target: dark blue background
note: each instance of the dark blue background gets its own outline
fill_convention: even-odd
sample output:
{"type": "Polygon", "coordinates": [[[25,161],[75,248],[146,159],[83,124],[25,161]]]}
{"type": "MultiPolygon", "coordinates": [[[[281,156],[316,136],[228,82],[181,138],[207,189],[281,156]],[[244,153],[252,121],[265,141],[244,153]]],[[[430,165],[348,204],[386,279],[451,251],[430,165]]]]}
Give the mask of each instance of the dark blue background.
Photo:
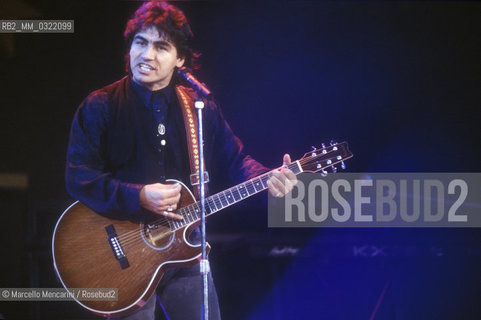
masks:
{"type": "MultiPolygon", "coordinates": [[[[297,159],[313,146],[331,140],[348,141],[355,157],[347,163],[349,171],[356,172],[477,172],[481,158],[479,133],[481,90],[481,5],[476,2],[314,2],[309,1],[211,2],[178,2],[190,20],[196,38],[195,45],[203,54],[198,76],[213,92],[232,128],[244,142],[249,153],[268,166],[278,166],[285,151],[297,159]]],[[[266,208],[258,201],[250,201],[210,220],[213,246],[212,261],[223,314],[226,319],[371,319],[425,319],[480,318],[480,233],[478,229],[391,229],[277,230],[267,229],[266,208]],[[266,252],[275,245],[303,248],[297,258],[268,258],[266,252]],[[387,246],[387,256],[376,255],[374,248],[387,246]],[[355,248],[364,247],[368,251],[355,255],[355,248]]],[[[140,3],[131,1],[115,2],[47,1],[25,1],[29,9],[15,2],[0,12],[0,18],[75,19],[75,34],[28,34],[0,35],[1,172],[26,172],[29,177],[29,188],[25,192],[1,189],[2,218],[1,231],[2,248],[1,287],[55,286],[49,254],[49,238],[56,219],[70,200],[64,190],[63,173],[70,121],[77,106],[88,93],[124,76],[122,33],[127,19],[140,3]]],[[[57,315],[74,318],[86,315],[69,304],[12,304],[0,304],[0,313],[12,318],[57,315]]]]}

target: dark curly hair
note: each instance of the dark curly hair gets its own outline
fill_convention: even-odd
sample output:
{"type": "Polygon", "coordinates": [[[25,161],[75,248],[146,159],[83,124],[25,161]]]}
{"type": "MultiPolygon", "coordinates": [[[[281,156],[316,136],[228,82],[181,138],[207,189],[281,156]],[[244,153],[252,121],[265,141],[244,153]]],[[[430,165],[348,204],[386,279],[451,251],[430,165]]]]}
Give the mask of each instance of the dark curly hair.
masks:
{"type": "Polygon", "coordinates": [[[145,3],[137,9],[132,17],[128,22],[124,32],[124,36],[126,48],[126,54],[125,58],[126,64],[126,69],[130,74],[130,62],[129,51],[134,37],[138,32],[151,27],[155,27],[159,33],[159,36],[173,43],[177,50],[179,57],[185,59],[185,66],[192,69],[198,69],[197,58],[201,55],[197,52],[194,52],[191,47],[191,43],[193,36],[190,26],[183,12],[179,9],[163,1],[157,1],[153,0],[145,3]]]}

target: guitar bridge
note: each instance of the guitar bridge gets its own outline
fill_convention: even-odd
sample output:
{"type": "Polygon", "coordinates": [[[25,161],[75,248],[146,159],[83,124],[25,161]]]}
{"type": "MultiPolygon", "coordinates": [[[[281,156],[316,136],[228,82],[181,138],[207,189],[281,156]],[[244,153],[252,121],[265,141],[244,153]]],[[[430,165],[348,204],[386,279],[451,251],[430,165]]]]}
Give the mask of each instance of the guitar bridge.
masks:
{"type": "Polygon", "coordinates": [[[121,269],[125,269],[129,267],[130,266],[126,256],[123,250],[115,230],[114,226],[111,224],[105,228],[108,236],[108,240],[112,250],[115,257],[119,262],[121,269]]]}

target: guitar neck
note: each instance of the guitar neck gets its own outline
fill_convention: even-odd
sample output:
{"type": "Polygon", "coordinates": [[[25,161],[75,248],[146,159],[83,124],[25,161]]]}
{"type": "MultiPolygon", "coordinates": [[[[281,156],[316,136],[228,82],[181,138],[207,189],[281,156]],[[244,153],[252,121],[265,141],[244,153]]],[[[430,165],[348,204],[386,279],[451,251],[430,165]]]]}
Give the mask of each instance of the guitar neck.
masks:
{"type": "MultiPolygon", "coordinates": [[[[243,200],[268,188],[267,180],[269,179],[274,170],[272,170],[254,178],[208,197],[206,200],[206,209],[208,206],[209,215],[214,213],[220,210],[243,200]]],[[[303,171],[296,161],[288,166],[289,169],[293,171],[297,175],[303,171]]]]}
{"type": "MultiPolygon", "coordinates": [[[[206,216],[210,215],[243,200],[268,188],[267,180],[268,180],[274,170],[272,170],[225,190],[210,196],[205,199],[206,216]]],[[[188,206],[182,208],[177,212],[183,216],[184,216],[184,220],[171,220],[170,225],[172,230],[178,229],[195,221],[200,220],[201,212],[200,208],[201,206],[200,202],[196,202],[188,206]]],[[[302,168],[298,160],[286,166],[296,175],[302,172],[302,168]]]]}
{"type": "MultiPolygon", "coordinates": [[[[329,146],[314,150],[306,154],[299,160],[293,162],[286,167],[296,175],[305,172],[316,172],[321,171],[324,176],[328,172],[323,169],[331,167],[335,173],[337,169],[333,166],[341,162],[341,168],[345,167],[343,161],[353,156],[349,150],[345,141],[341,143],[333,143],[329,146]]],[[[275,169],[225,190],[210,196],[205,199],[206,216],[210,215],[225,208],[243,200],[268,188],[267,180],[271,177],[273,171],[279,169],[275,169]]],[[[200,202],[197,202],[177,210],[184,218],[183,220],[169,220],[171,230],[176,230],[186,225],[199,220],[201,215],[200,202]]]]}

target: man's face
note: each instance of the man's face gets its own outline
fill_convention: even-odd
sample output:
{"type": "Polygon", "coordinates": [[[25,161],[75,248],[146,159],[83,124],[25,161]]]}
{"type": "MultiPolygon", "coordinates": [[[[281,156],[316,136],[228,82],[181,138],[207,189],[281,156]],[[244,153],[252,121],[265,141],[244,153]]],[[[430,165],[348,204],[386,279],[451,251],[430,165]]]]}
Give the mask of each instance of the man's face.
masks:
{"type": "Polygon", "coordinates": [[[179,58],[175,46],[164,38],[159,37],[159,34],[155,26],[147,29],[142,30],[135,35],[130,48],[130,66],[133,78],[136,82],[152,90],[158,90],[164,88],[170,83],[175,67],[180,68],[184,62],[184,58],[179,58]]]}

